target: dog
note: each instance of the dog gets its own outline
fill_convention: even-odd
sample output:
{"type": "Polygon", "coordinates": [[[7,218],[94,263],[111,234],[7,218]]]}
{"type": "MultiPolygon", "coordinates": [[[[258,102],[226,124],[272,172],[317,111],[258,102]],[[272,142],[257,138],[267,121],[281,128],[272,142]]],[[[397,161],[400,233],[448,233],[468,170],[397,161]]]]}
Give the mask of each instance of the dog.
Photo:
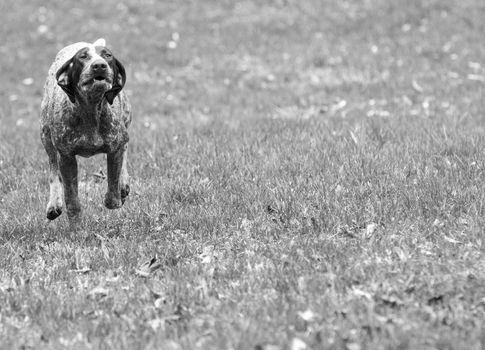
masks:
{"type": "Polygon", "coordinates": [[[59,51],[49,70],[44,89],[43,99],[41,105],[41,139],[49,159],[49,179],[50,193],[46,211],[47,219],[53,220],[62,214],[64,201],[69,222],[74,224],[80,221],[81,207],[78,196],[78,168],[76,156],[89,157],[101,153],[107,153],[107,177],[108,187],[103,204],[110,209],[120,208],[129,194],[130,188],[128,183],[127,160],[128,128],[131,122],[131,106],[123,90],[126,80],[125,68],[107,47],[104,39],[99,39],[92,43],[80,42],[65,47],[59,51]]]}

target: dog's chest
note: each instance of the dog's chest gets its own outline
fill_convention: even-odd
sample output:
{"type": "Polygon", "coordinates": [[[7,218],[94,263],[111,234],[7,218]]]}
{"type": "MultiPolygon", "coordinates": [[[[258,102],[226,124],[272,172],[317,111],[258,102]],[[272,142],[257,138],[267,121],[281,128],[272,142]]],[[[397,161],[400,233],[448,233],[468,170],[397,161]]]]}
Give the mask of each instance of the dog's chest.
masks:
{"type": "Polygon", "coordinates": [[[56,128],[57,132],[54,136],[54,143],[59,152],[63,154],[76,155],[87,157],[100,153],[108,153],[115,152],[128,142],[128,133],[124,124],[119,119],[106,117],[101,119],[97,124],[86,124],[81,121],[68,123],[63,123],[62,127],[56,128]]]}

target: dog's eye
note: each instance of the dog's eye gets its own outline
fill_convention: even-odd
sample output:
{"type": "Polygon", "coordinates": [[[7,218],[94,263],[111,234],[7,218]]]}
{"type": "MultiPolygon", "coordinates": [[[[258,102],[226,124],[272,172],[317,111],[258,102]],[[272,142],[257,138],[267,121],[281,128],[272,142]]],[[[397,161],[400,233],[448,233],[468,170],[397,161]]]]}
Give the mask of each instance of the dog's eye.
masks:
{"type": "Polygon", "coordinates": [[[81,59],[85,59],[89,56],[85,53],[82,54],[78,57],[81,59]]]}
{"type": "Polygon", "coordinates": [[[107,58],[111,58],[113,56],[111,54],[107,53],[106,52],[104,56],[107,58]]]}

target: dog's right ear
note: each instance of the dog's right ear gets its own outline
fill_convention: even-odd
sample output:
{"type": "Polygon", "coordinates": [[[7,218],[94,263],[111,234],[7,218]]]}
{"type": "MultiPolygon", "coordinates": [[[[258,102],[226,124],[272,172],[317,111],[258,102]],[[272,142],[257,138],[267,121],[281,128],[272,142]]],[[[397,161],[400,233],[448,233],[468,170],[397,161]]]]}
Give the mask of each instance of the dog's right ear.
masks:
{"type": "Polygon", "coordinates": [[[57,83],[63,90],[68,96],[71,102],[74,103],[75,101],[76,83],[73,78],[74,62],[74,57],[62,65],[62,67],[56,72],[56,79],[57,83]]]}

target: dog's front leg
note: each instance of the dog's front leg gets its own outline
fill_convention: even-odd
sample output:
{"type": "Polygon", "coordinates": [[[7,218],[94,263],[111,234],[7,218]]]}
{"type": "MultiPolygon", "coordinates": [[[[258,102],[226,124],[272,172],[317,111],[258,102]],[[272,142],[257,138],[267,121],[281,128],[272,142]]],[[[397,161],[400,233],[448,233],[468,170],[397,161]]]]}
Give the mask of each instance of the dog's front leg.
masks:
{"type": "Polygon", "coordinates": [[[125,201],[130,192],[129,179],[129,175],[127,169],[127,146],[126,144],[123,148],[123,157],[121,173],[120,178],[120,186],[122,205],[125,201]]]}
{"type": "Polygon", "coordinates": [[[59,162],[59,168],[62,179],[64,190],[64,196],[67,212],[68,217],[71,224],[74,224],[80,220],[81,207],[78,196],[78,172],[77,161],[75,156],[60,155],[59,162]]]}
{"type": "Polygon", "coordinates": [[[104,205],[109,209],[116,209],[121,207],[123,203],[121,196],[120,181],[120,177],[123,166],[123,162],[125,147],[121,147],[120,149],[114,152],[107,154],[107,170],[108,190],[105,196],[104,205]]]}
{"type": "Polygon", "coordinates": [[[46,213],[49,220],[53,220],[57,218],[62,212],[62,208],[63,204],[62,201],[63,191],[60,177],[59,172],[58,157],[58,153],[53,144],[51,139],[51,135],[49,127],[44,126],[42,129],[41,136],[42,142],[48,155],[49,163],[49,183],[50,190],[49,201],[47,205],[46,213]]]}

